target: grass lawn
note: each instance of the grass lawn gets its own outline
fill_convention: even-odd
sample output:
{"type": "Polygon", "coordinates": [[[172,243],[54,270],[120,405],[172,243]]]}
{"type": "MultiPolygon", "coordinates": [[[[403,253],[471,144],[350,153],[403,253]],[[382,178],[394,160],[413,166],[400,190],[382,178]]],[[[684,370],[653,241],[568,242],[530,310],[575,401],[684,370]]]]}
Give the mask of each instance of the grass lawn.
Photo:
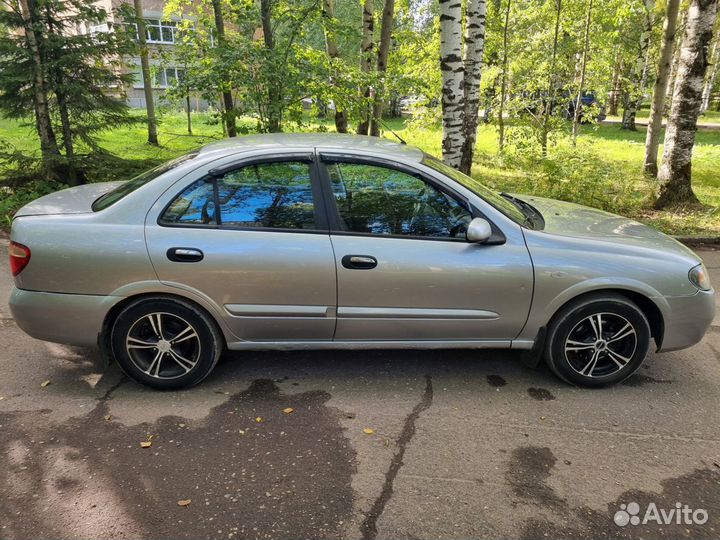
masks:
{"type": "MultiPolygon", "coordinates": [[[[495,189],[519,193],[529,193],[577,202],[633,217],[670,234],[702,236],[720,236],[720,131],[700,130],[697,135],[693,164],[693,186],[703,206],[671,211],[654,211],[649,206],[656,185],[642,175],[645,129],[640,126],[637,132],[621,131],[617,125],[583,126],[576,148],[572,148],[567,132],[555,133],[548,159],[541,159],[525,144],[527,137],[521,130],[510,129],[512,146],[504,156],[498,155],[496,128],[490,125],[482,125],[479,130],[473,175],[495,189]]],[[[146,130],[143,124],[107,131],[100,138],[100,144],[110,155],[95,158],[89,175],[91,182],[130,178],[139,172],[199,146],[223,137],[221,127],[213,117],[204,113],[193,114],[193,136],[187,134],[184,114],[162,114],[159,128],[160,148],[146,144],[146,130]]],[[[401,118],[386,123],[410,144],[437,156],[441,154],[441,130],[409,128],[401,118]]],[[[0,120],[0,142],[25,154],[38,154],[38,143],[30,128],[14,121],[0,120]]],[[[0,201],[0,214],[5,214],[2,223],[7,228],[9,214],[28,200],[44,193],[6,187],[0,201]]],[[[334,131],[333,122],[312,119],[298,131],[334,131]]],[[[256,123],[250,118],[240,120],[241,131],[254,132],[256,123]]],[[[394,138],[389,131],[385,137],[394,138]]]]}

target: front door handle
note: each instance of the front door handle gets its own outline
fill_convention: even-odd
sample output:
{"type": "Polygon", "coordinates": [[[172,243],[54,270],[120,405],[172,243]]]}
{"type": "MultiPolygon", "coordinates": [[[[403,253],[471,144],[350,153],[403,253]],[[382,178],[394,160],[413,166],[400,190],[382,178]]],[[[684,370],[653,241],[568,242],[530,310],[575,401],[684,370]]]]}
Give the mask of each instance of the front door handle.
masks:
{"type": "Polygon", "coordinates": [[[175,247],[168,249],[167,254],[168,259],[174,262],[198,262],[203,260],[204,256],[203,252],[201,250],[194,248],[175,247]]]}
{"type": "Polygon", "coordinates": [[[345,268],[352,269],[372,269],[376,267],[378,263],[376,258],[371,256],[365,255],[347,255],[342,258],[342,264],[345,268]]]}

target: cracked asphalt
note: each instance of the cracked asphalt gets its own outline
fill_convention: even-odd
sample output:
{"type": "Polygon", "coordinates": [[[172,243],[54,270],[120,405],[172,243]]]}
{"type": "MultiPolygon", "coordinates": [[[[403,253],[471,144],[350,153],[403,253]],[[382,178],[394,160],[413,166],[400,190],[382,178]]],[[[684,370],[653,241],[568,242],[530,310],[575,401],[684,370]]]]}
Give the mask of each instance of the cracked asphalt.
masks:
{"type": "MultiPolygon", "coordinates": [[[[503,537],[508,538],[691,538],[720,536],[720,317],[700,344],[686,351],[651,355],[637,374],[617,387],[588,391],[561,384],[545,368],[526,369],[515,351],[327,351],[226,353],[212,375],[201,386],[182,392],[154,392],[126,379],[114,365],[105,368],[98,352],[35,341],[18,330],[6,307],[10,284],[3,239],[0,263],[0,538],[423,538],[503,537]],[[670,511],[678,503],[707,511],[706,524],[614,525],[614,514],[630,501],[670,511]]],[[[720,251],[701,251],[716,286],[720,283],[720,251]]]]}

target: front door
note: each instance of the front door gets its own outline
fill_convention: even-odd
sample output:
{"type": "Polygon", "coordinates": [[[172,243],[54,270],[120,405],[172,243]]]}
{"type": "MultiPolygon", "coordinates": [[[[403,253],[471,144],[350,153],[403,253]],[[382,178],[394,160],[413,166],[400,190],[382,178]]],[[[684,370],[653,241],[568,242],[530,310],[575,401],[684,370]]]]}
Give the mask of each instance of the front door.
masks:
{"type": "Polygon", "coordinates": [[[242,163],[220,173],[215,171],[179,188],[170,202],[158,201],[164,207],[156,222],[149,220],[146,226],[147,242],[152,262],[161,281],[191,290],[208,297],[222,310],[229,326],[239,339],[251,341],[331,341],[335,325],[336,281],[333,253],[323,212],[318,211],[320,198],[312,156],[306,158],[242,163]]]}
{"type": "Polygon", "coordinates": [[[474,211],[469,204],[423,176],[388,166],[325,156],[325,165],[331,193],[330,202],[336,206],[335,224],[331,237],[335,252],[338,284],[338,314],[335,340],[421,341],[511,340],[519,333],[525,322],[531,301],[533,281],[531,261],[524,243],[509,241],[501,245],[484,245],[466,242],[465,233],[474,211]]]}

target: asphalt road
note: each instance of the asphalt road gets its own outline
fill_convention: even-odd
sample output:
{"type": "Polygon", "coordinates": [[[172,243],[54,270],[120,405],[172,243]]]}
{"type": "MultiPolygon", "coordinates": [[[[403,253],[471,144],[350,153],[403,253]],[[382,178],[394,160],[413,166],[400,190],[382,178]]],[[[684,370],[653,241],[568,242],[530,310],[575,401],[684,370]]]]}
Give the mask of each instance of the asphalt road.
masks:
{"type": "MultiPolygon", "coordinates": [[[[637,375],[617,387],[591,391],[563,385],[544,369],[530,370],[510,351],[431,351],[309,352],[226,354],[215,371],[200,387],[167,394],[148,390],[123,377],[115,365],[105,369],[97,352],[40,342],[25,336],[12,322],[6,303],[10,282],[3,242],[0,264],[0,538],[460,538],[473,537],[632,538],[719,537],[720,529],[720,317],[702,343],[689,350],[650,356],[637,375]],[[708,512],[706,524],[648,524],[617,526],[614,514],[631,502],[639,503],[641,518],[650,503],[668,513],[677,503],[708,512]]],[[[716,285],[720,284],[720,250],[703,254],[716,285]]]]}

